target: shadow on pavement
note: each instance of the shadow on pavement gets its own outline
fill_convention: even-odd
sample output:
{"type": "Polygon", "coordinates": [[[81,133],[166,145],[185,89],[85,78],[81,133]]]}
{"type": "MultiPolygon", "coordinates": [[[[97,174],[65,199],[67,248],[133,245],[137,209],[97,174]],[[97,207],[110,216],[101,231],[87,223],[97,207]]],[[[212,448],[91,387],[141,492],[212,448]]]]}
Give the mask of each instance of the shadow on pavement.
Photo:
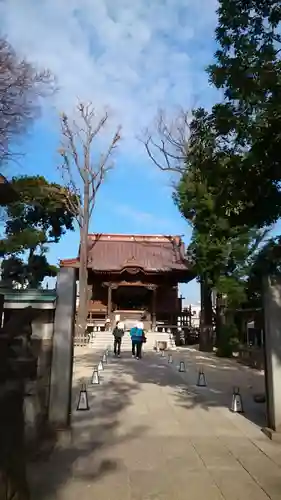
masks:
{"type": "Polygon", "coordinates": [[[204,356],[199,356],[199,362],[195,365],[193,359],[190,364],[185,356],[186,373],[182,374],[178,373],[178,367],[180,356],[177,352],[177,360],[174,360],[172,366],[167,363],[167,357],[161,358],[159,354],[149,353],[145,353],[144,359],[139,362],[143,364],[143,369],[135,369],[135,360],[121,358],[119,361],[120,370],[125,369],[127,373],[130,373],[135,383],[140,384],[146,383],[179,388],[176,404],[179,404],[189,410],[199,407],[207,411],[211,408],[216,407],[221,407],[230,408],[232,399],[233,387],[238,386],[242,395],[244,410],[243,417],[262,428],[266,423],[266,409],[264,403],[255,403],[254,398],[254,392],[264,392],[264,377],[255,371],[247,368],[242,369],[224,360],[215,364],[207,357],[204,361],[204,356]],[[205,388],[196,387],[199,368],[203,368],[206,377],[207,387],[205,388]],[[145,369],[149,364],[149,370],[145,369]]]}
{"type": "MultiPolygon", "coordinates": [[[[143,359],[138,361],[131,358],[130,353],[126,351],[120,359],[109,360],[111,375],[109,379],[105,375],[100,386],[92,386],[90,397],[90,411],[80,412],[73,412],[72,421],[72,433],[70,441],[56,448],[48,458],[30,466],[30,482],[34,500],[56,499],[61,488],[71,481],[85,484],[100,480],[106,474],[112,474],[123,469],[124,465],[118,457],[103,456],[115,446],[143,436],[147,428],[143,426],[133,426],[127,432],[120,434],[120,421],[123,411],[134,404],[134,397],[142,388],[143,384],[152,384],[173,389],[174,404],[185,408],[187,412],[199,407],[207,412],[214,407],[229,407],[231,403],[232,387],[239,381],[243,379],[243,372],[233,370],[230,383],[223,379],[220,387],[213,387],[210,373],[206,370],[208,388],[196,388],[194,377],[189,375],[187,362],[187,372],[183,376],[178,372],[176,360],[172,366],[167,363],[167,358],[162,358],[154,353],[145,353],[143,359]],[[122,378],[122,373],[131,376],[130,383],[122,378]]],[[[241,392],[245,408],[245,417],[259,425],[264,425],[263,405],[256,405],[251,399],[251,393],[244,388],[241,392]]],[[[90,367],[93,363],[93,353],[85,353],[82,358],[78,361],[81,365],[90,367]]],[[[78,394],[83,379],[77,378],[74,393],[78,394]]]]}
{"type": "MultiPolygon", "coordinates": [[[[125,434],[118,433],[120,413],[131,403],[134,395],[139,389],[139,383],[127,383],[122,380],[106,380],[105,376],[100,386],[89,386],[88,391],[90,410],[81,412],[73,411],[71,431],[66,442],[57,445],[49,455],[29,464],[29,481],[32,493],[31,499],[35,500],[56,499],[59,492],[67,483],[74,481],[86,484],[101,479],[104,475],[115,472],[123,466],[119,459],[102,457],[103,452],[114,445],[118,445],[141,436],[145,430],[145,426],[134,426],[125,434]]],[[[92,365],[92,355],[85,355],[80,363],[92,365]]],[[[72,389],[78,394],[81,386],[81,381],[79,378],[72,389]]]]}

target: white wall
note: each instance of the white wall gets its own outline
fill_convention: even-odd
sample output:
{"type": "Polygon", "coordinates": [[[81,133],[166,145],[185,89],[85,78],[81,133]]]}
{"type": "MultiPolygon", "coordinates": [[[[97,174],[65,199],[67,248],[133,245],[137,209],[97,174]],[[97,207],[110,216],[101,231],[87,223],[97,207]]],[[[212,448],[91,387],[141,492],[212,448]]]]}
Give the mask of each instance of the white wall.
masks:
{"type": "Polygon", "coordinates": [[[200,313],[201,309],[200,305],[196,304],[189,304],[183,303],[183,309],[187,308],[186,309],[188,310],[190,306],[191,308],[192,315],[191,318],[191,326],[195,328],[198,328],[200,325],[200,313]]]}

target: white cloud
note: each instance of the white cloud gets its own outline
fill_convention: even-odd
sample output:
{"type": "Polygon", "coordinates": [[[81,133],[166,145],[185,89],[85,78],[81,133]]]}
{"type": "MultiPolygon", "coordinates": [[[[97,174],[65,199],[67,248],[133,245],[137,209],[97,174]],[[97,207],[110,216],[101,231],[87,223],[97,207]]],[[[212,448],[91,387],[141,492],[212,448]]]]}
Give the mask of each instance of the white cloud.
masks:
{"type": "Polygon", "coordinates": [[[174,220],[167,218],[161,217],[157,214],[135,209],[128,205],[120,204],[114,205],[114,213],[120,216],[131,219],[134,222],[141,228],[146,227],[152,228],[157,227],[161,230],[166,229],[174,224],[174,220]]]}
{"type": "Polygon", "coordinates": [[[74,106],[76,98],[89,99],[99,106],[108,105],[113,109],[117,121],[123,124],[126,135],[133,135],[150,121],[159,105],[169,106],[175,104],[189,105],[196,93],[200,92],[200,85],[207,90],[207,80],[203,70],[209,59],[206,52],[211,39],[215,21],[216,0],[121,0],[2,0],[0,4],[0,27],[18,51],[39,65],[50,69],[57,75],[61,91],[57,95],[57,106],[61,109],[69,109],[74,106]]]}

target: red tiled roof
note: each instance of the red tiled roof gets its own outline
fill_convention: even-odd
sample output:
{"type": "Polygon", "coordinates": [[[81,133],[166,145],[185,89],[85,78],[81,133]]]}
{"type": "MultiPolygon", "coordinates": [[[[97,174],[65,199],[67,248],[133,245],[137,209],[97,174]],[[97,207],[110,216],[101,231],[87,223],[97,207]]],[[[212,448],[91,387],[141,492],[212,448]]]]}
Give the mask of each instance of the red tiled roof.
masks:
{"type": "MultiPolygon", "coordinates": [[[[89,237],[89,267],[96,271],[119,271],[129,267],[141,267],[145,272],[190,271],[190,266],[187,265],[184,257],[185,253],[185,249],[184,244],[179,236],[168,236],[126,235],[99,234],[91,234],[89,237]]],[[[61,261],[61,265],[65,267],[69,266],[74,267],[78,267],[79,259],[68,259],[61,261]]]]}

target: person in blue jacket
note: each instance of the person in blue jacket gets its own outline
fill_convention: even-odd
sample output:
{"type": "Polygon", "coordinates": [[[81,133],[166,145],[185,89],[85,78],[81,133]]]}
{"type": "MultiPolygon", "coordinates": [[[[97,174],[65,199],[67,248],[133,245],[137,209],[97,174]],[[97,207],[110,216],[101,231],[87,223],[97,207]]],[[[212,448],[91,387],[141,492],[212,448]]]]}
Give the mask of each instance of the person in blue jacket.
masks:
{"type": "Polygon", "coordinates": [[[144,333],[143,328],[141,328],[142,325],[137,324],[135,327],[131,328],[130,333],[132,344],[132,357],[135,357],[136,359],[140,359],[142,354],[142,349],[143,339],[144,333]]]}

